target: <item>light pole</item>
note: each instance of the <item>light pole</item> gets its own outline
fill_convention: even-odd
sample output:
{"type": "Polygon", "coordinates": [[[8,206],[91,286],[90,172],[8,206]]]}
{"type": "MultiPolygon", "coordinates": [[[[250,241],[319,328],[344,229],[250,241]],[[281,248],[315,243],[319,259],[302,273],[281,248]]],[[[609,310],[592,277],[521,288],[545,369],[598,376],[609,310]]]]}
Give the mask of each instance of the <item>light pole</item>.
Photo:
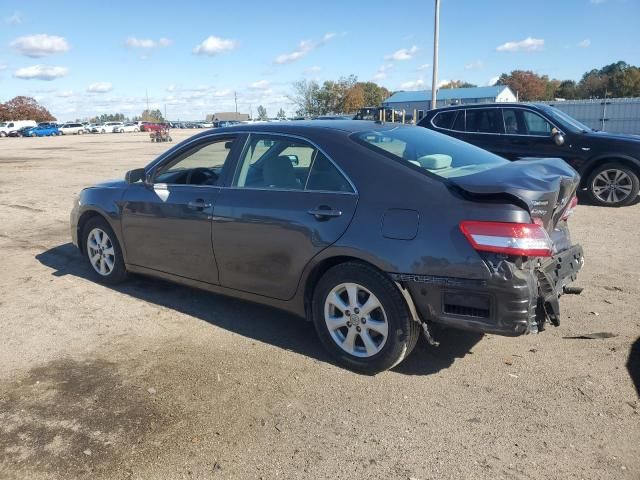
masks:
{"type": "Polygon", "coordinates": [[[438,67],[439,22],[440,0],[435,0],[435,14],[434,29],[433,62],[433,69],[432,82],[431,109],[437,108],[437,89],[438,67]]]}

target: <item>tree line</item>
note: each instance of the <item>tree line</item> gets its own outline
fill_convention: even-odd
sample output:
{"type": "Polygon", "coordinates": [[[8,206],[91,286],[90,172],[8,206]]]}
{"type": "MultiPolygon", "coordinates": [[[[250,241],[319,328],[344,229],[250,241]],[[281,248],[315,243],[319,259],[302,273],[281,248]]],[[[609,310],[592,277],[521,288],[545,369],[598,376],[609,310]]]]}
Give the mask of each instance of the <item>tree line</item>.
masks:
{"type": "MultiPolygon", "coordinates": [[[[579,81],[552,79],[545,75],[541,75],[528,70],[516,70],[501,75],[495,84],[509,86],[521,101],[553,100],[559,98],[568,100],[613,97],[640,97],[640,67],[630,65],[623,61],[619,61],[600,68],[585,72],[579,81]]],[[[286,97],[296,106],[296,116],[313,116],[337,113],[353,113],[364,107],[377,107],[393,93],[387,89],[373,82],[360,82],[354,74],[334,80],[327,80],[321,83],[314,80],[299,80],[292,85],[292,93],[286,97]]],[[[55,117],[32,97],[18,96],[5,103],[0,103],[0,121],[15,120],[34,120],[38,122],[54,121],[55,117]]],[[[141,115],[133,117],[133,121],[165,122],[160,110],[143,110],[141,115]]],[[[100,123],[110,121],[129,121],[121,112],[91,117],[90,122],[100,123]]],[[[452,80],[439,89],[473,87],[477,85],[460,80],[452,80]]],[[[258,118],[265,121],[268,117],[266,109],[261,104],[258,108],[258,118]]],[[[285,112],[281,107],[276,116],[278,118],[285,118],[285,112]]]]}
{"type": "Polygon", "coordinates": [[[597,98],[636,97],[640,96],[640,67],[630,65],[623,61],[619,61],[605,66],[599,69],[593,69],[584,73],[580,81],[551,79],[546,75],[540,75],[528,70],[515,70],[508,74],[502,74],[496,84],[509,86],[512,91],[518,95],[518,99],[522,101],[552,100],[559,98],[568,100],[597,98]]]}

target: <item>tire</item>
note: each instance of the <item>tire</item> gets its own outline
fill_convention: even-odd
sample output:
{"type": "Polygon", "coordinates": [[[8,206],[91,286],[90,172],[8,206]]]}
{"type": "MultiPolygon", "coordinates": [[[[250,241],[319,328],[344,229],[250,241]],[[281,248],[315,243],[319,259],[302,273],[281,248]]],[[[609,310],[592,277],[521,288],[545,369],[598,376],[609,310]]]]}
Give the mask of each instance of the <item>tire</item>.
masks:
{"type": "Polygon", "coordinates": [[[0,132],[0,137],[7,137],[7,133],[3,132],[0,132]]]}
{"type": "Polygon", "coordinates": [[[612,207],[620,207],[628,205],[633,202],[637,198],[640,188],[640,182],[636,171],[623,164],[615,162],[611,162],[602,165],[596,168],[589,176],[586,183],[588,195],[591,201],[596,205],[612,207]]]}
{"type": "Polygon", "coordinates": [[[133,131],[135,133],[141,131],[137,128],[134,128],[133,131]]]}
{"type": "Polygon", "coordinates": [[[312,319],[318,335],[323,345],[340,364],[355,371],[368,374],[375,374],[389,369],[398,364],[411,353],[417,342],[420,332],[421,325],[412,319],[405,301],[395,284],[385,275],[371,266],[355,262],[347,262],[331,268],[321,278],[315,288],[312,303],[312,319]],[[370,301],[376,306],[376,300],[379,306],[371,309],[370,301]]]}
{"type": "Polygon", "coordinates": [[[116,284],[124,281],[127,277],[127,273],[121,249],[115,234],[105,219],[101,217],[94,217],[87,222],[83,229],[83,237],[84,255],[94,276],[100,283],[111,284],[116,284]],[[96,254],[101,257],[96,259],[96,254]],[[93,244],[97,248],[92,248],[93,244]]]}
{"type": "Polygon", "coordinates": [[[81,131],[80,129],[77,133],[77,135],[82,135],[83,133],[82,129],[81,131]]]}

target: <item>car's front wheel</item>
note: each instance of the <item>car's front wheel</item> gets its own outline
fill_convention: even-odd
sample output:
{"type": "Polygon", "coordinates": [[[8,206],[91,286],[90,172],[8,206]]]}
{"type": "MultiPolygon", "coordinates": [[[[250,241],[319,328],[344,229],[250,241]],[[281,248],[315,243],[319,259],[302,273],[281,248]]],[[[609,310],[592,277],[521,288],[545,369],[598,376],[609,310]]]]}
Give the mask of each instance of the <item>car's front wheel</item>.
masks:
{"type": "Polygon", "coordinates": [[[637,173],[632,169],[621,163],[608,163],[596,168],[587,179],[587,191],[593,203],[603,206],[618,207],[624,206],[629,204],[637,198],[640,188],[640,184],[637,173]]]}
{"type": "Polygon", "coordinates": [[[353,262],[348,262],[329,269],[322,277],[315,288],[312,306],[312,316],[317,333],[325,348],[342,364],[351,369],[365,373],[374,374],[391,368],[401,362],[414,348],[420,334],[420,325],[412,319],[405,301],[395,285],[387,276],[369,265],[353,262]]]}
{"type": "Polygon", "coordinates": [[[84,246],[86,257],[92,269],[97,275],[98,280],[104,283],[115,284],[120,282],[127,278],[127,273],[121,249],[115,234],[107,222],[103,218],[95,217],[88,221],[83,230],[84,246]]]}

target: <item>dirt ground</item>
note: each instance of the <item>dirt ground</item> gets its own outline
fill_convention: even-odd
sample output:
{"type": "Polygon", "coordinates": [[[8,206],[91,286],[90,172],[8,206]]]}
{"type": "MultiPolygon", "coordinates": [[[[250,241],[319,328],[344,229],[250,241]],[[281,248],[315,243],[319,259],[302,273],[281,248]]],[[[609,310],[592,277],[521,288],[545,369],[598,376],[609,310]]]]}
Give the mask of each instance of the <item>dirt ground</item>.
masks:
{"type": "MultiPolygon", "coordinates": [[[[412,479],[508,478],[525,479],[640,479],[640,401],[627,364],[633,343],[640,350],[640,258],[638,246],[640,204],[618,210],[581,205],[571,222],[574,240],[583,244],[587,262],[577,284],[585,288],[582,295],[562,297],[563,324],[537,335],[512,338],[449,331],[441,334],[439,349],[421,342],[410,358],[392,371],[369,378],[332,365],[309,325],[282,312],[143,277],[112,289],[95,283],[85,262],[70,243],[69,214],[75,194],[83,187],[105,179],[120,177],[129,169],[144,165],[170,145],[150,143],[144,134],[111,134],[0,140],[0,479],[170,479],[349,478],[412,479]],[[598,331],[616,335],[605,339],[574,338],[598,331]]],[[[174,132],[177,140],[193,134],[194,130],[174,132]]]]}

